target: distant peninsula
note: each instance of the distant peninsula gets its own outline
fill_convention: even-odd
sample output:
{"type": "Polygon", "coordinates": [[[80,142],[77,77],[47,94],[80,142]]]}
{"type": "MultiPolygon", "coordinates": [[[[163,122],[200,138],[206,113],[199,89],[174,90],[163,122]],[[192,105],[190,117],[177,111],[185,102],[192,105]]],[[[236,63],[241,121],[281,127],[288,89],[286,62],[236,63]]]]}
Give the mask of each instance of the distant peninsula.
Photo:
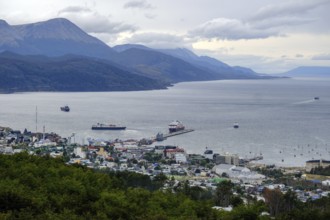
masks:
{"type": "Polygon", "coordinates": [[[330,78],[330,67],[322,66],[301,66],[303,67],[298,67],[296,68],[281,74],[282,76],[295,77],[315,78],[330,78]]]}

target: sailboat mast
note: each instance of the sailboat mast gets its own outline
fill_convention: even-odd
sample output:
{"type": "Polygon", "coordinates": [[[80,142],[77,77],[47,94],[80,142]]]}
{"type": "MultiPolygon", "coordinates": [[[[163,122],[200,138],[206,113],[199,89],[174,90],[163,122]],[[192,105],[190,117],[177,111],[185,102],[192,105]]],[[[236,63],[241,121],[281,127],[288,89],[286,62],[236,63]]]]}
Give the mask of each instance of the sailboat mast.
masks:
{"type": "Polygon", "coordinates": [[[36,132],[37,134],[38,127],[37,126],[38,120],[37,107],[36,105],[36,132]]]}

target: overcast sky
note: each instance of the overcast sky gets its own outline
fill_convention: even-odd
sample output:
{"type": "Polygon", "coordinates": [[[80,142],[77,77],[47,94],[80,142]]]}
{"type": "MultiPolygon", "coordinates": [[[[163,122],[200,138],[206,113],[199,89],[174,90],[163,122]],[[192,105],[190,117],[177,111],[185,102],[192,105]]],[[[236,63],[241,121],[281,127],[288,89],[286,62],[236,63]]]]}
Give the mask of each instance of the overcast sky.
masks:
{"type": "Polygon", "coordinates": [[[88,33],[99,38],[110,46],[127,43],[142,44],[154,48],[170,48],[185,47],[200,55],[207,55],[218,59],[232,66],[237,65],[248,67],[260,73],[273,73],[282,72],[300,66],[312,65],[317,66],[330,66],[330,0],[174,0],[57,0],[0,0],[0,19],[6,20],[10,25],[32,23],[58,17],[63,17],[70,20],[88,33]]]}

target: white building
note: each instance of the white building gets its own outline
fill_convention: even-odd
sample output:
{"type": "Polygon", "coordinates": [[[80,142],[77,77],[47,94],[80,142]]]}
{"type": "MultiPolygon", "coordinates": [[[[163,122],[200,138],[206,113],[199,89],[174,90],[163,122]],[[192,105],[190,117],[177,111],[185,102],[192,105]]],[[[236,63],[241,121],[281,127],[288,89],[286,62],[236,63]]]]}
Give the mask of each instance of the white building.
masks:
{"type": "Polygon", "coordinates": [[[261,182],[265,177],[266,176],[256,173],[258,172],[253,172],[249,169],[245,167],[240,167],[235,165],[227,164],[221,164],[214,166],[212,169],[212,171],[221,176],[224,173],[226,173],[229,177],[231,179],[241,180],[245,182],[261,182]]]}
{"type": "Polygon", "coordinates": [[[213,160],[213,156],[214,154],[213,150],[207,149],[207,147],[204,153],[204,157],[209,159],[212,160],[213,160]]]}
{"type": "Polygon", "coordinates": [[[34,144],[35,149],[36,148],[39,148],[45,146],[55,146],[58,144],[55,142],[53,142],[48,139],[43,139],[39,141],[34,144]]]}
{"type": "Polygon", "coordinates": [[[155,153],[162,154],[164,153],[165,147],[166,146],[161,145],[157,145],[153,148],[155,149],[155,153]]]}
{"type": "Polygon", "coordinates": [[[175,157],[176,163],[187,163],[187,158],[185,154],[181,153],[177,153],[176,155],[175,153],[175,157]]]}
{"type": "Polygon", "coordinates": [[[330,186],[330,179],[329,179],[322,181],[322,185],[325,186],[330,186]]]}
{"type": "Polygon", "coordinates": [[[215,166],[212,169],[212,171],[221,176],[224,173],[228,174],[230,173],[232,168],[237,166],[229,164],[220,164],[215,166]]]}
{"type": "Polygon", "coordinates": [[[75,147],[77,148],[74,148],[74,153],[75,155],[80,157],[81,158],[86,158],[86,152],[81,149],[83,148],[79,147],[75,147]]]}
{"type": "Polygon", "coordinates": [[[215,153],[211,150],[206,150],[204,153],[204,157],[210,159],[211,159],[217,164],[230,164],[238,166],[240,161],[239,158],[240,157],[236,154],[231,154],[227,152],[220,154],[213,154],[215,153]]]}
{"type": "Polygon", "coordinates": [[[5,147],[4,152],[6,154],[13,154],[13,152],[14,152],[12,147],[10,145],[9,147],[5,147]]]}

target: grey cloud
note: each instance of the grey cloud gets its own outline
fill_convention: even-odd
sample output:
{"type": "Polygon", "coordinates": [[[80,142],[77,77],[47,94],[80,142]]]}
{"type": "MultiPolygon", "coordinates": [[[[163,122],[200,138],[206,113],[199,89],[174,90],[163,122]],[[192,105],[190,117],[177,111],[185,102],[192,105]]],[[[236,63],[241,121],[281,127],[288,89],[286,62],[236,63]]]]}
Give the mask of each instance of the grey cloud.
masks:
{"type": "Polygon", "coordinates": [[[267,19],[274,17],[289,16],[300,15],[306,13],[306,12],[318,7],[321,5],[330,3],[328,0],[309,0],[305,1],[290,1],[286,3],[283,4],[271,5],[266,6],[257,11],[255,15],[248,19],[251,21],[253,21],[267,19]]]}
{"type": "Polygon", "coordinates": [[[58,14],[66,13],[70,13],[85,12],[91,12],[91,10],[89,8],[77,6],[70,6],[68,7],[67,7],[59,11],[58,14]]]}
{"type": "Polygon", "coordinates": [[[281,73],[293,68],[297,66],[296,65],[290,60],[286,58],[285,59],[281,58],[282,57],[276,59],[274,58],[264,56],[246,55],[222,55],[220,60],[224,61],[225,62],[230,65],[237,65],[246,67],[250,68],[259,73],[281,73]]]}
{"type": "Polygon", "coordinates": [[[313,18],[309,18],[289,17],[277,17],[275,18],[262,20],[253,22],[252,24],[254,28],[261,29],[268,29],[280,27],[284,27],[300,25],[310,23],[315,21],[317,20],[313,18]]]}
{"type": "Polygon", "coordinates": [[[127,39],[126,38],[127,42],[135,44],[142,44],[152,48],[171,48],[184,47],[185,45],[184,39],[180,36],[170,34],[162,33],[141,33],[139,34],[135,34],[131,37],[127,39]]]}
{"type": "Polygon", "coordinates": [[[157,15],[155,14],[151,14],[147,13],[146,12],[145,17],[149,19],[153,19],[157,17],[157,15]]]}
{"type": "Polygon", "coordinates": [[[219,47],[221,48],[217,48],[217,50],[203,49],[193,49],[196,53],[201,54],[207,54],[207,55],[212,57],[223,56],[229,56],[229,54],[234,51],[235,51],[235,48],[231,47],[227,48],[229,47],[219,47]]]}
{"type": "Polygon", "coordinates": [[[320,19],[318,15],[314,15],[317,17],[310,17],[313,16],[308,13],[314,9],[319,8],[321,6],[330,3],[330,1],[326,0],[315,0],[299,1],[295,0],[295,1],[292,0],[282,4],[270,5],[264,7],[258,10],[255,15],[247,19],[246,22],[248,22],[256,28],[262,29],[266,29],[282,27],[292,27],[309,23],[316,22],[320,19]]]}
{"type": "Polygon", "coordinates": [[[299,58],[303,58],[305,56],[302,54],[296,54],[296,56],[294,57],[299,58]]]}
{"type": "Polygon", "coordinates": [[[213,38],[225,40],[226,39],[230,40],[249,39],[267,38],[275,35],[279,35],[278,31],[270,30],[260,30],[252,26],[248,23],[245,23],[236,19],[218,18],[209,21],[188,32],[189,37],[213,38]]]}
{"type": "Polygon", "coordinates": [[[250,55],[236,54],[226,53],[225,50],[197,50],[193,50],[198,54],[202,54],[213,57],[231,66],[242,66],[250,68],[259,73],[265,74],[266,73],[273,74],[277,73],[281,73],[297,67],[295,63],[288,59],[284,59],[281,57],[287,57],[284,55],[277,58],[273,58],[265,56],[250,55]]]}
{"type": "MultiPolygon", "coordinates": [[[[259,73],[275,72],[278,70],[273,70],[273,65],[270,65],[270,61],[268,57],[263,56],[249,55],[238,55],[224,54],[220,53],[219,55],[216,51],[216,53],[212,52],[214,53],[207,54],[214,57],[220,60],[221,61],[226,63],[231,66],[242,66],[250,68],[259,73]]],[[[275,65],[275,69],[279,67],[279,65],[275,65]]]]}
{"type": "Polygon", "coordinates": [[[91,33],[91,35],[99,39],[109,45],[113,45],[112,46],[116,45],[116,41],[118,40],[118,36],[115,34],[99,33],[91,33]]]}
{"type": "Polygon", "coordinates": [[[96,12],[91,11],[87,8],[71,6],[59,11],[58,15],[67,18],[72,21],[87,32],[90,33],[94,33],[117,34],[121,32],[133,32],[137,30],[137,27],[134,25],[128,24],[121,22],[111,21],[109,17],[101,15],[96,12]]]}
{"type": "Polygon", "coordinates": [[[316,55],[312,57],[312,60],[330,60],[330,53],[326,54],[322,54],[316,55]]]}
{"type": "Polygon", "coordinates": [[[116,34],[122,32],[133,32],[137,30],[137,29],[138,28],[133,25],[123,23],[119,22],[111,22],[107,20],[103,20],[105,21],[99,21],[95,22],[91,21],[92,22],[85,21],[81,26],[88,32],[97,33],[101,33],[116,34]]]}
{"type": "Polygon", "coordinates": [[[251,39],[260,39],[275,36],[286,36],[286,32],[293,31],[293,27],[295,27],[318,21],[319,18],[312,17],[306,13],[311,10],[319,7],[322,5],[330,3],[328,0],[317,0],[299,1],[295,0],[287,3],[274,5],[269,5],[260,9],[254,16],[243,20],[223,18],[217,18],[206,22],[189,31],[188,36],[194,38],[196,38],[230,40],[251,39]]]}
{"type": "Polygon", "coordinates": [[[152,5],[147,2],[143,0],[141,1],[130,1],[126,3],[125,3],[123,7],[126,8],[131,8],[146,9],[152,9],[153,7],[152,5]]]}

